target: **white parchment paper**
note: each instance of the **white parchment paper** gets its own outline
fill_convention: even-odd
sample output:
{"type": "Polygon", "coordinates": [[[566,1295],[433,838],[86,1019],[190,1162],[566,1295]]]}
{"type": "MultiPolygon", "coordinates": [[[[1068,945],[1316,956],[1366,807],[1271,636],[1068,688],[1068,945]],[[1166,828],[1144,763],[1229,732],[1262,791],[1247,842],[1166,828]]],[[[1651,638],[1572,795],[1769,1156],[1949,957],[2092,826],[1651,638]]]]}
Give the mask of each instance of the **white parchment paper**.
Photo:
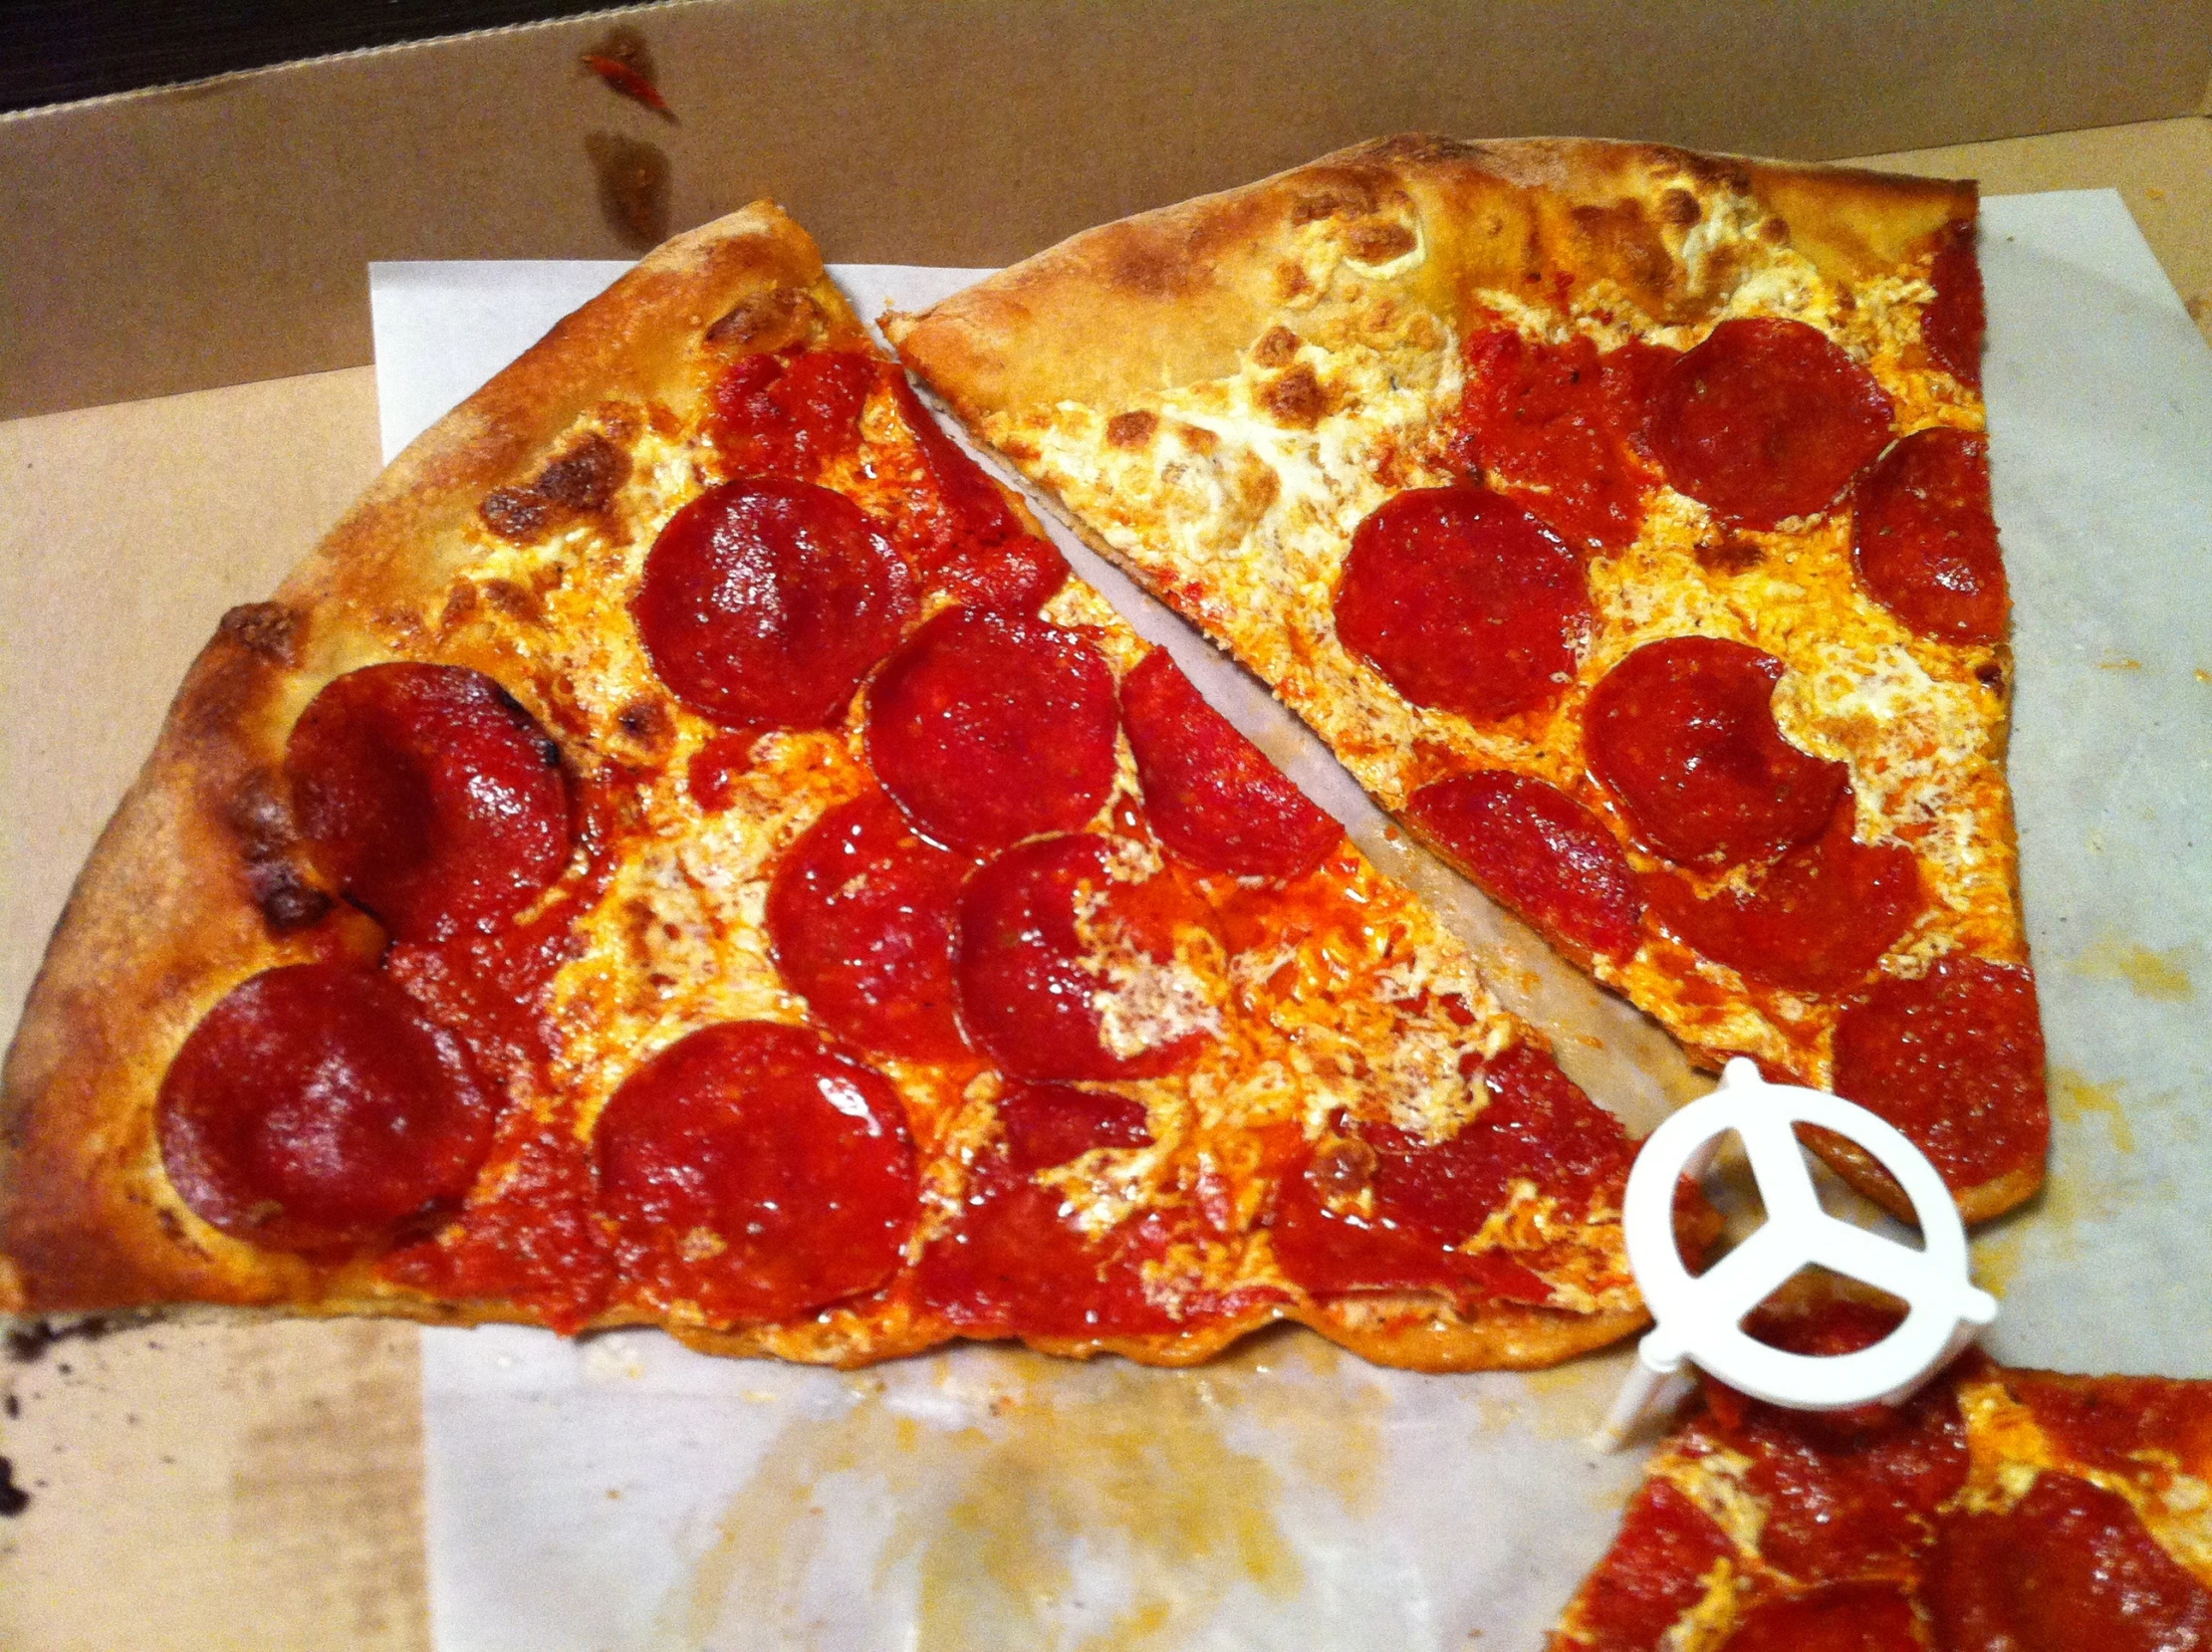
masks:
{"type": "MultiPolygon", "coordinates": [[[[435,1635],[443,1652],[602,1649],[1334,1648],[1529,1647],[1605,1544],[1638,1460],[1584,1450],[1626,1358],[1619,1350],[1552,1373],[1435,1378],[1371,1369],[1303,1333],[1270,1334],[1198,1372],[1159,1372],[975,1346],[855,1374],[695,1357],[652,1332],[574,1342],[505,1327],[424,1333],[429,1574],[435,1635]]],[[[2012,768],[2058,1112],[2051,1192],[1976,1241],[1978,1277],[2005,1299],[1990,1345],[2001,1359],[2069,1368],[2212,1375],[2212,1071],[2204,1032],[2212,874],[2212,359],[2114,193],[2083,192],[1987,202],[1982,253],[1992,316],[1988,384],[1999,513],[2014,587],[2020,687],[2012,768]]],[[[1557,1033],[1575,1076],[1640,1127],[1702,1085],[1658,1033],[1556,961],[1458,880],[1393,841],[1356,788],[1261,689],[1080,546],[1070,559],[1394,872],[1419,886],[1501,971],[1515,1006],[1557,1033]]],[[[620,270],[614,265],[381,265],[370,268],[383,427],[390,452],[620,270]]],[[[852,266],[835,272],[863,316],[925,305],[977,273],[852,266]]]]}

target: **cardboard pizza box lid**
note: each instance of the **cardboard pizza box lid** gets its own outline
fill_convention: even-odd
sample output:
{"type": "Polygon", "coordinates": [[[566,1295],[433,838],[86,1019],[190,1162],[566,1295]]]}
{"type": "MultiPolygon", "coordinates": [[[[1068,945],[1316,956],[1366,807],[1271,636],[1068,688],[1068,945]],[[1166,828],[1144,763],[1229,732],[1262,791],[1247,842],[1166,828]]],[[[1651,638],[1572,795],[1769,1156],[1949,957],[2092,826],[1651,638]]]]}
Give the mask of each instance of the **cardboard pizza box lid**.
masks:
{"type": "Polygon", "coordinates": [[[1252,178],[1378,133],[1418,127],[1468,135],[1555,132],[1646,138],[1711,149],[1822,159],[2174,118],[2201,110],[2212,75],[2212,0],[2048,0],[2029,9],[1987,0],[1945,6],[1691,0],[1547,9],[1333,0],[853,6],[841,0],[705,0],[376,50],[0,118],[0,418],[360,364],[369,359],[362,269],[379,258],[619,257],[765,194],[778,198],[816,233],[831,261],[998,266],[1094,223],[1252,178]],[[579,59],[618,27],[648,51],[674,119],[616,97],[579,59]]]}
{"type": "MultiPolygon", "coordinates": [[[[764,191],[786,199],[839,259],[987,264],[1021,255],[1085,224],[1256,175],[1373,132],[1418,125],[1473,133],[1576,129],[1979,176],[1995,191],[2116,185],[2184,296],[2212,304],[2212,0],[2059,0],[2045,6],[1664,4],[1445,13],[1409,0],[1258,4],[857,6],[821,0],[710,0],[364,54],[0,118],[0,1038],[7,1037],[73,873],[141,758],[185,664],[228,603],[262,596],[377,469],[364,265],[373,257],[619,257],[632,250],[604,213],[590,140],[601,133],[656,145],[669,159],[668,221],[679,228],[764,191]],[[577,56],[618,23],[645,36],[679,119],[672,126],[581,75],[577,56]]],[[[306,1324],[167,1327],[14,1348],[0,1368],[0,1452],[31,1505],[0,1524],[0,1645],[25,1648],[428,1647],[418,1366],[411,1327],[306,1324]]]]}

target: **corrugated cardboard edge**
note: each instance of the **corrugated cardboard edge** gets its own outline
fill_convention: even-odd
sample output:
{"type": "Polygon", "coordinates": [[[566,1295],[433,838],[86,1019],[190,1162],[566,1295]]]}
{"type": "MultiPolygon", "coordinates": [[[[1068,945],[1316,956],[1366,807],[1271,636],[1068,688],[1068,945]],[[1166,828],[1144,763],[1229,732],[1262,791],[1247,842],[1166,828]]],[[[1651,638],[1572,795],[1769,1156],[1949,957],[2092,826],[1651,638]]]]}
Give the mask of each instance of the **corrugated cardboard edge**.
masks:
{"type": "Polygon", "coordinates": [[[766,195],[786,201],[834,260],[1000,266],[1094,223],[1246,180],[1381,132],[1414,125],[1472,136],[1558,129],[1810,159],[2189,115],[2212,72],[2212,0],[2054,0],[2025,14],[1991,0],[1931,8],[1897,0],[1772,8],[1747,0],[1566,8],[1435,8],[1415,0],[1218,0],[1195,6],[1162,0],[977,0],[955,8],[866,0],[693,0],[355,53],[0,119],[0,285],[16,325],[0,331],[0,418],[357,364],[370,357],[361,269],[375,258],[616,257],[642,249],[610,222],[592,152],[666,177],[645,242],[766,195]],[[616,23],[646,38],[675,122],[619,98],[580,68],[578,55],[616,23]]]}

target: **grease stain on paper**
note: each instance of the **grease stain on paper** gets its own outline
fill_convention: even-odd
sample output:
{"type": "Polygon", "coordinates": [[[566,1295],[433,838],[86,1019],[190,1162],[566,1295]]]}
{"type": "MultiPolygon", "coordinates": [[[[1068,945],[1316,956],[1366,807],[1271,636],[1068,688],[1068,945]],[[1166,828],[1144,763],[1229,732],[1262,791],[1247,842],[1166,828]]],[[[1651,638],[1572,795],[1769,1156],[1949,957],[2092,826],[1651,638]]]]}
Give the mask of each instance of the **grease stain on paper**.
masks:
{"type": "Polygon", "coordinates": [[[2084,1243],[2096,1243],[2092,1230],[2113,1221],[2129,1206],[2178,1198],[2170,1167],[2135,1158],[2136,1136],[2129,1113],[2166,1112],[2175,1098],[2170,1091],[2121,1102],[2123,1079],[2097,1081],[2073,1068],[2055,1064],[2049,1071],[2053,1119],[2068,1130],[2054,1143],[2056,1160],[2037,1198],[1972,1239],[1974,1279],[2001,1298],[2032,1258],[2037,1267],[2070,1267],[2082,1259],[2084,1243]],[[2085,1156],[2079,1136],[2092,1118],[2100,1121],[2114,1157],[2085,1156]]]}
{"type": "Polygon", "coordinates": [[[2118,1097],[2123,1081],[2115,1079],[2097,1083],[2076,1069],[2056,1065],[2050,1071],[2053,1113],[2062,1122],[2078,1126],[2093,1115],[2102,1120],[2114,1151],[2131,1154],[2135,1148],[2134,1134],[2118,1097]]]}
{"type": "Polygon", "coordinates": [[[2001,1299],[2006,1297],[2019,1275],[2023,1261],[2024,1231],[2019,1218],[2006,1221],[1999,1229],[1985,1229],[1970,1238],[1970,1277],[1973,1283],[2001,1299]]]}
{"type": "Polygon", "coordinates": [[[2188,969],[2200,951],[2194,944],[2156,951],[2109,934],[2089,945],[2072,964],[2076,973],[2091,978],[2120,981],[2138,996],[2164,1002],[2185,1002],[2193,998],[2196,989],[2188,969]]]}
{"type": "Polygon", "coordinates": [[[706,1647],[723,1621],[804,1625],[809,1572],[857,1535],[824,1505],[871,1507],[889,1517],[874,1557],[876,1594],[913,1589],[913,1652],[961,1652],[978,1645],[1124,1652],[1185,1645],[1240,1593],[1295,1599],[1306,1574],[1278,1517],[1283,1475],[1235,1439],[1247,1427],[1289,1444],[1287,1472],[1359,1514],[1375,1500],[1386,1390],[1363,1383],[1349,1407],[1332,1395],[1325,1426],[1314,1427],[1316,1397],[1337,1387],[1301,1378],[1342,1376],[1342,1353],[1304,1334],[1259,1337],[1210,1367],[1162,1372],[1113,1363],[1084,1366],[1008,1351],[983,1390],[940,1373],[930,1421],[909,1413],[914,1395],[860,1387],[849,1409],[788,1424],[718,1522],[714,1539],[660,1608],[656,1647],[706,1647]]]}

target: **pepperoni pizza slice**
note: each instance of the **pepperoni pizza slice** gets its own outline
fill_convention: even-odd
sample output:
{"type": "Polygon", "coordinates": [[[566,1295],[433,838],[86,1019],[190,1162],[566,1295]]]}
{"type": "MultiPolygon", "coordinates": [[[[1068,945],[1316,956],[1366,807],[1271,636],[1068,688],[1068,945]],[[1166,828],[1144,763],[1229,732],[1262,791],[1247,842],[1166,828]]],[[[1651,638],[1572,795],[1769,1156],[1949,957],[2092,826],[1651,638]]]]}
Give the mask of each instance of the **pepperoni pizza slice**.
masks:
{"type": "Polygon", "coordinates": [[[42,1312],[177,1301],[585,1328],[658,1323],[703,1349],[858,1364],[965,1336],[1184,1363],[1274,1319],[1298,1319],[1375,1360],[1429,1368],[1542,1364],[1619,1336],[1640,1321],[1617,1225],[1630,1142],[1485,990],[1465,952],[1126,627],[921,408],[896,364],[873,350],[800,229],[764,204],[669,244],[413,445],[274,598],[227,614],[71,900],[6,1064],[0,1307],[42,1312]]]}
{"type": "MultiPolygon", "coordinates": [[[[1971,1353],[1903,1404],[1833,1413],[1789,1412],[1708,1381],[1690,1419],[1650,1462],[1612,1546],[1567,1608],[1549,1644],[1553,1652],[2170,1652],[2212,1646],[2212,1383],[2141,1377],[2087,1377],[2003,1368],[1971,1353]]],[[[1797,1351],[1842,1353],[1866,1345],[1894,1324],[1894,1313],[1846,1300],[1797,1302],[1754,1319],[1762,1338],[1797,1351]]]]}
{"type": "MultiPolygon", "coordinates": [[[[1413,136],[1369,143],[1253,185],[1088,232],[914,317],[888,321],[905,360],[987,441],[1058,501],[1076,529],[1234,654],[1326,739],[1364,787],[1432,847],[1713,1064],[1735,1053],[1882,1111],[1933,1157],[1970,1219],[2011,1207],[2040,1185],[2048,1132],[2040,1026],[2020,913],[2004,753],[2012,675],[1978,378],[1982,325],[1973,186],[1588,140],[1474,143],[1413,136]]],[[[1832,1143],[1839,1165],[1872,1195],[1896,1202],[1880,1170],[1832,1143]]]]}

